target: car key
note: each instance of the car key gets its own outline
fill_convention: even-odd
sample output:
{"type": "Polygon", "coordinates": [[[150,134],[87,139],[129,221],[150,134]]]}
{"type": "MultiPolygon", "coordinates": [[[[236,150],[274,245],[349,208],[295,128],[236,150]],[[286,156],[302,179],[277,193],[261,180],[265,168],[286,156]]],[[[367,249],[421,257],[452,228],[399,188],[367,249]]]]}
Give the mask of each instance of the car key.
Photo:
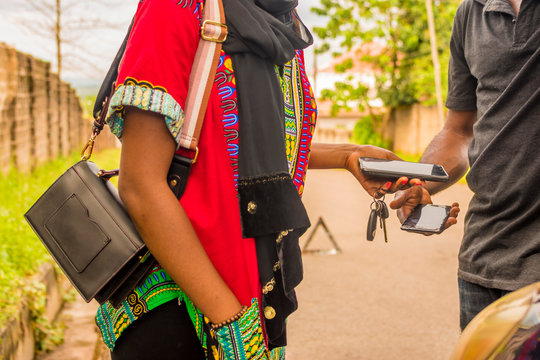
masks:
{"type": "Polygon", "coordinates": [[[387,231],[386,224],[386,220],[389,216],[389,211],[387,206],[384,200],[378,200],[379,205],[378,208],[378,215],[380,219],[380,223],[382,230],[383,228],[384,238],[385,242],[388,242],[387,231]]]}
{"type": "Polygon", "coordinates": [[[373,241],[375,236],[377,226],[378,210],[378,209],[380,205],[375,201],[371,204],[371,211],[368,219],[367,230],[367,240],[369,241],[373,241]],[[372,207],[375,205],[375,208],[372,207]]]}

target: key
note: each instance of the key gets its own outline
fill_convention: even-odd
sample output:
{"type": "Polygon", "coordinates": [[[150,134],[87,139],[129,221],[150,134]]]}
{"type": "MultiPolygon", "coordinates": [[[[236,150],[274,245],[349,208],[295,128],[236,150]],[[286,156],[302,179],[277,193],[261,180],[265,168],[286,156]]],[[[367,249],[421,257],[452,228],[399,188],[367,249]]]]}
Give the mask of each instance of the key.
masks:
{"type": "Polygon", "coordinates": [[[380,214],[383,219],[387,219],[389,216],[389,211],[387,206],[384,200],[378,200],[378,201],[380,205],[380,214]]]}
{"type": "Polygon", "coordinates": [[[377,223],[378,213],[376,209],[372,208],[368,219],[367,230],[367,240],[369,241],[373,241],[375,236],[377,225],[377,223]]]}
{"type": "Polygon", "coordinates": [[[378,200],[378,216],[380,219],[380,223],[382,230],[383,228],[384,239],[387,244],[388,241],[386,225],[386,220],[389,216],[389,213],[388,208],[386,204],[383,200],[378,200]]]}

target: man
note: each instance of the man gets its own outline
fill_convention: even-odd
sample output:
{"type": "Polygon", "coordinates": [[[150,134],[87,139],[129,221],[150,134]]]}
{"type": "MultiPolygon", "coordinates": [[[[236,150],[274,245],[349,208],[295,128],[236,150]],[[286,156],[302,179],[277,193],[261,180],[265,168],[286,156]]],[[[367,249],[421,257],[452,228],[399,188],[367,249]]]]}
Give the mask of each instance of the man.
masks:
{"type": "Polygon", "coordinates": [[[511,291],[540,280],[540,193],[536,179],[540,174],[540,54],[540,0],[465,0],[457,10],[452,31],[448,97],[445,104],[449,110],[445,126],[427,147],[421,161],[442,164],[450,174],[450,184],[432,183],[425,184],[432,195],[455,182],[471,167],[466,179],[474,194],[465,221],[465,233],[459,254],[458,282],[460,295],[460,325],[462,330],[476,314],[493,301],[511,291]]]}

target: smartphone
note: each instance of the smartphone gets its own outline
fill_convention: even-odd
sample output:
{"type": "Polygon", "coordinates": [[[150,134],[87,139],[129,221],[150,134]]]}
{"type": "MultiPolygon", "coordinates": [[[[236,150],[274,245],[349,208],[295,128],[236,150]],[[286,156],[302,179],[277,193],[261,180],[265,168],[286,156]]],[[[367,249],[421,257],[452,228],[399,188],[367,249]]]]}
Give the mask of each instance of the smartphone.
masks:
{"type": "Polygon", "coordinates": [[[414,232],[438,234],[442,232],[445,223],[449,216],[451,207],[444,205],[419,204],[412,212],[402,225],[400,229],[407,231],[414,232]]]}
{"type": "Polygon", "coordinates": [[[411,162],[396,160],[377,159],[375,158],[362,157],[358,159],[360,168],[364,173],[372,176],[383,177],[392,179],[396,179],[403,176],[410,178],[416,178],[424,180],[443,182],[449,181],[449,176],[443,167],[439,165],[425,163],[411,162]]]}

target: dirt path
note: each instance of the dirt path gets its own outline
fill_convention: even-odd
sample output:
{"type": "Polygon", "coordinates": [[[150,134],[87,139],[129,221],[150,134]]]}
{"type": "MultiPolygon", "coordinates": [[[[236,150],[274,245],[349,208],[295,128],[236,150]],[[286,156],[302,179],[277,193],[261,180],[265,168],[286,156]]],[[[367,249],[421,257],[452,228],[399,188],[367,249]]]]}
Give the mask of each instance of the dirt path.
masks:
{"type": "Polygon", "coordinates": [[[61,321],[65,326],[65,332],[64,343],[50,353],[40,354],[35,360],[98,360],[98,351],[102,348],[98,342],[98,335],[97,328],[94,321],[94,317],[98,304],[94,301],[88,304],[81,297],[77,295],[76,301],[65,305],[57,321],[61,321]]]}
{"type": "MultiPolygon", "coordinates": [[[[291,316],[289,323],[289,335],[288,360],[380,359],[435,360],[448,358],[459,335],[458,322],[459,317],[456,273],[457,265],[457,254],[463,230],[463,214],[472,195],[465,185],[457,185],[434,197],[434,204],[448,204],[458,200],[462,210],[458,225],[437,236],[426,237],[401,231],[394,210],[387,221],[389,242],[385,244],[380,228],[373,243],[366,241],[365,236],[370,200],[351,175],[344,171],[311,171],[308,176],[304,198],[313,225],[321,215],[344,252],[333,256],[306,254],[304,258],[304,280],[297,292],[300,304],[298,311],[291,316]]],[[[309,248],[331,248],[331,244],[320,228],[309,248]]]]}
{"type": "MultiPolygon", "coordinates": [[[[363,360],[381,359],[430,360],[447,359],[458,337],[458,306],[456,274],[458,249],[462,234],[463,215],[458,225],[439,236],[426,237],[401,231],[395,214],[392,210],[388,222],[389,243],[384,243],[381,230],[377,231],[375,242],[366,242],[365,235],[370,200],[351,175],[344,171],[311,171],[308,177],[304,199],[313,224],[322,216],[343,252],[332,256],[309,254],[304,255],[304,280],[298,289],[300,309],[291,316],[288,329],[289,341],[287,360],[363,360]]],[[[66,343],[53,353],[41,356],[40,360],[95,360],[101,347],[95,348],[97,336],[93,319],[96,303],[86,304],[80,299],[74,304],[69,305],[63,315],[67,324],[66,343]]],[[[434,198],[434,203],[449,204],[454,201],[460,202],[463,214],[472,194],[465,185],[457,185],[434,198]]],[[[323,230],[319,229],[309,248],[331,249],[331,245],[323,230]]]]}

